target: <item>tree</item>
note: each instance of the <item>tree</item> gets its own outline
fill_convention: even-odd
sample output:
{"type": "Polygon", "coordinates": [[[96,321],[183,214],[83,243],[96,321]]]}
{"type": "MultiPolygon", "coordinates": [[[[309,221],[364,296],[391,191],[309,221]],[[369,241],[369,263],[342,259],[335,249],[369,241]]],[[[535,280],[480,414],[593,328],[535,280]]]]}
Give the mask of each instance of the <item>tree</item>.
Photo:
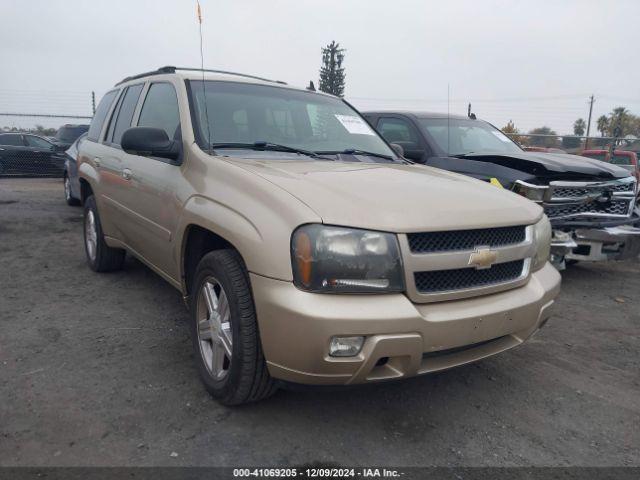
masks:
{"type": "Polygon", "coordinates": [[[519,129],[517,128],[512,120],[509,120],[506,126],[501,129],[502,132],[513,140],[522,145],[524,142],[525,138],[516,134],[520,133],[519,129]]]}
{"type": "Polygon", "coordinates": [[[603,137],[607,135],[608,134],[609,126],[609,118],[605,115],[603,115],[598,118],[596,123],[597,125],[597,129],[603,137]]]}
{"type": "Polygon", "coordinates": [[[548,147],[552,148],[558,146],[558,142],[557,137],[553,137],[558,134],[547,126],[537,128],[533,129],[528,134],[537,135],[550,135],[552,136],[539,137],[535,136],[529,137],[530,144],[533,146],[548,147]]]}
{"type": "Polygon", "coordinates": [[[583,136],[586,130],[586,123],[583,118],[578,118],[574,123],[573,128],[574,134],[578,136],[583,136]]]}
{"type": "Polygon", "coordinates": [[[613,136],[623,137],[628,134],[633,130],[633,123],[635,119],[625,107],[617,107],[611,112],[609,120],[610,129],[610,135],[613,136]]]}
{"type": "Polygon", "coordinates": [[[344,59],[344,54],[345,50],[340,47],[339,43],[333,41],[322,50],[322,66],[320,70],[320,76],[319,89],[320,91],[342,97],[344,95],[345,83],[345,72],[342,66],[344,59]]]}

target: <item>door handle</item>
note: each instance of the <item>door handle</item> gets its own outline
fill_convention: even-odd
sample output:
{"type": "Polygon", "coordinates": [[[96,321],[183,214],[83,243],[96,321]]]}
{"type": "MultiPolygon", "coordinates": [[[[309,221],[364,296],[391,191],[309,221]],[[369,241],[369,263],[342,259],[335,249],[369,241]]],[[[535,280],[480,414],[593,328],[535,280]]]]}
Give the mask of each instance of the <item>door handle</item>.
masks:
{"type": "Polygon", "coordinates": [[[132,177],[132,173],[130,169],[126,168],[125,167],[122,171],[122,177],[126,180],[130,180],[132,177]]]}
{"type": "Polygon", "coordinates": [[[100,158],[96,158],[98,157],[94,158],[94,163],[95,167],[100,167],[101,163],[101,162],[100,158]]]}

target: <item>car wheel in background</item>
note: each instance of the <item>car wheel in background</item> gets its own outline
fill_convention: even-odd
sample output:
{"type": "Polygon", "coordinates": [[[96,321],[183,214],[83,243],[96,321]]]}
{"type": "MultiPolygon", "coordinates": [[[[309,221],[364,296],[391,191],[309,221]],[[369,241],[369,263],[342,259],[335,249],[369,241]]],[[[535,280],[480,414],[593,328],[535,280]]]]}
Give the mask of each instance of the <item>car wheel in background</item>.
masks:
{"type": "Polygon", "coordinates": [[[207,254],[200,261],[195,272],[190,303],[192,341],[198,370],[202,380],[210,394],[222,403],[228,405],[236,405],[260,400],[273,394],[276,389],[274,380],[270,377],[263,354],[247,271],[239,254],[233,250],[218,250],[207,254]]]}
{"type": "Polygon", "coordinates": [[[121,269],[125,258],[125,250],[110,247],[105,243],[94,195],[91,195],[86,199],[84,209],[84,239],[86,256],[89,267],[96,272],[107,272],[121,269]]]}
{"type": "Polygon", "coordinates": [[[64,192],[66,203],[71,206],[76,206],[80,205],[80,201],[76,198],[72,196],[71,187],[71,182],[68,176],[65,171],[63,182],[64,188],[64,192]]]}

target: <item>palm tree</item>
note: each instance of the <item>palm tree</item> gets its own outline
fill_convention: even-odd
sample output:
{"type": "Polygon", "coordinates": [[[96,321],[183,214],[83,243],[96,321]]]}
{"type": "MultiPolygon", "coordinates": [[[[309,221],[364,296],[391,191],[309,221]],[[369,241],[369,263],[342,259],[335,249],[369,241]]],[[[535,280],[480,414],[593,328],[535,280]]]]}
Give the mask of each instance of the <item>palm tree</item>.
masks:
{"type": "Polygon", "coordinates": [[[617,107],[610,113],[609,128],[610,132],[615,136],[623,137],[628,132],[629,128],[630,117],[629,112],[625,107],[617,107]]]}
{"type": "Polygon", "coordinates": [[[601,136],[605,136],[608,130],[609,126],[609,118],[605,115],[601,115],[597,120],[597,129],[601,134],[601,136]]]}

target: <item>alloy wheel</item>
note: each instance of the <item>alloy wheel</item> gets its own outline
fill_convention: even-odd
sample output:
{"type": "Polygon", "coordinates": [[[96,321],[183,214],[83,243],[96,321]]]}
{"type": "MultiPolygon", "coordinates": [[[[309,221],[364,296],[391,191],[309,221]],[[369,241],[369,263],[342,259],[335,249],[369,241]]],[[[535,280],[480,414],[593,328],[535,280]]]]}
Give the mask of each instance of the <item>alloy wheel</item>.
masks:
{"type": "Polygon", "coordinates": [[[210,375],[217,381],[224,379],[229,374],[232,358],[232,344],[231,315],[228,298],[220,282],[213,277],[207,277],[202,284],[198,297],[197,310],[197,332],[202,359],[210,375]]]}

